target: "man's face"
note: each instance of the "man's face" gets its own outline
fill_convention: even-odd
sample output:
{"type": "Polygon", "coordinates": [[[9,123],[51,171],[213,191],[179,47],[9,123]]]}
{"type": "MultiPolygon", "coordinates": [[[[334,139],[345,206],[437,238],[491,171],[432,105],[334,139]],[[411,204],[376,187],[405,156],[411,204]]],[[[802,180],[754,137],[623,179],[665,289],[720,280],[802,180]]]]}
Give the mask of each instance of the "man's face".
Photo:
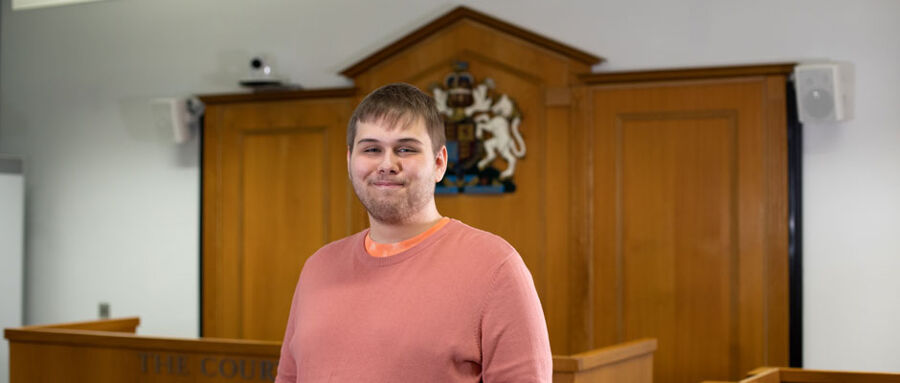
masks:
{"type": "Polygon", "coordinates": [[[358,122],[352,150],[348,150],[348,169],[351,182],[358,197],[372,217],[381,222],[389,224],[397,224],[405,222],[434,202],[434,186],[443,176],[446,169],[446,148],[435,154],[423,120],[419,119],[413,123],[403,126],[401,118],[401,126],[388,126],[383,121],[358,122]]]}

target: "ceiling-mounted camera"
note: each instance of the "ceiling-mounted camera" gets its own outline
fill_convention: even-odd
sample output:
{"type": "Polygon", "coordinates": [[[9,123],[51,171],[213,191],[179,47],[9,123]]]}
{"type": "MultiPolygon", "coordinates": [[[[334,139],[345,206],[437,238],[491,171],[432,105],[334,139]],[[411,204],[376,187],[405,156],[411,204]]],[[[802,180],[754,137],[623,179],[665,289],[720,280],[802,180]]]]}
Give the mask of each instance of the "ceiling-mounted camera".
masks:
{"type": "Polygon", "coordinates": [[[281,79],[276,76],[272,68],[262,56],[256,56],[251,58],[249,63],[250,69],[248,76],[240,81],[240,85],[256,89],[263,88],[280,88],[285,87],[281,79]]]}
{"type": "Polygon", "coordinates": [[[250,62],[250,66],[252,71],[260,71],[266,75],[270,74],[271,68],[267,65],[266,65],[261,57],[253,57],[250,62]]]}

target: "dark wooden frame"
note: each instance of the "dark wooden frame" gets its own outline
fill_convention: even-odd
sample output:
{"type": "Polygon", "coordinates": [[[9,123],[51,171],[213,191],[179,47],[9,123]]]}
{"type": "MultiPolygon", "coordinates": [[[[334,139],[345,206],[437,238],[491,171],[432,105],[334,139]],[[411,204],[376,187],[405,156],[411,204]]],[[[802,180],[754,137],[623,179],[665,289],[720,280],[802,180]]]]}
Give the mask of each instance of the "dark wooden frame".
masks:
{"type": "Polygon", "coordinates": [[[792,77],[787,84],[787,98],[788,170],[788,194],[789,266],[789,367],[803,368],[803,279],[802,266],[803,244],[802,230],[803,226],[802,203],[802,163],[803,127],[799,120],[796,101],[796,93],[792,77]]]}

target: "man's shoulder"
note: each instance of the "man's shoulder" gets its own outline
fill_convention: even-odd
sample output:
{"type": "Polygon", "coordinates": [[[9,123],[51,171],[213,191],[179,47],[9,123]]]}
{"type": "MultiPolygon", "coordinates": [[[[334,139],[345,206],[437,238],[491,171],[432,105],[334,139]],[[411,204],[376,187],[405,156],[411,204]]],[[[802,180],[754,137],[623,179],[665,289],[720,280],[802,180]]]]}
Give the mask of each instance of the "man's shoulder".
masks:
{"type": "Polygon", "coordinates": [[[366,229],[361,231],[342,238],[331,242],[321,247],[318,252],[326,251],[330,251],[338,249],[349,249],[363,241],[368,229],[366,229]]]}
{"type": "Polygon", "coordinates": [[[483,286],[478,283],[491,283],[499,278],[509,278],[509,270],[515,270],[519,268],[527,268],[521,256],[513,246],[501,236],[484,230],[473,227],[459,221],[454,220],[454,225],[438,245],[438,252],[445,256],[440,258],[446,270],[463,270],[463,274],[472,278],[472,286],[483,286]]]}
{"type": "Polygon", "coordinates": [[[324,261],[328,259],[332,259],[336,256],[341,255],[348,255],[352,254],[356,246],[360,246],[367,231],[366,229],[357,233],[351,235],[331,242],[318,249],[307,261],[307,263],[324,261]]]}
{"type": "Polygon", "coordinates": [[[460,221],[454,219],[450,227],[451,231],[444,239],[443,245],[456,247],[463,251],[470,252],[494,254],[500,256],[512,254],[518,254],[513,246],[503,238],[496,234],[480,229],[471,226],[460,221]]]}

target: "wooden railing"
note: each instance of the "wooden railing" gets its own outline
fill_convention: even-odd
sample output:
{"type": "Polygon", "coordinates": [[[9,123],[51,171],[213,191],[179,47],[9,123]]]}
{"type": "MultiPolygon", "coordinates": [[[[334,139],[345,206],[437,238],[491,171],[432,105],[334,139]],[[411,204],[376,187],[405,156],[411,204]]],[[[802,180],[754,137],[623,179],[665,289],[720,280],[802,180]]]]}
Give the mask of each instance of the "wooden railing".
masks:
{"type": "Polygon", "coordinates": [[[643,339],[635,341],[598,349],[569,356],[554,356],[553,366],[554,370],[553,379],[554,383],[612,383],[616,382],[629,383],[649,383],[653,381],[653,355],[657,347],[657,341],[653,339],[643,339]]]}
{"type": "MultiPolygon", "coordinates": [[[[274,381],[281,342],[209,338],[190,339],[140,336],[134,333],[140,322],[139,317],[5,329],[5,336],[10,342],[10,383],[48,382],[97,383],[142,382],[215,382],[274,381]]],[[[648,339],[612,346],[574,355],[554,357],[554,383],[608,383],[619,382],[652,383],[653,353],[656,349],[656,340],[648,339]]]]}
{"type": "MultiPolygon", "coordinates": [[[[750,372],[747,378],[740,381],[739,383],[848,383],[900,383],[900,374],[886,373],[811,370],[792,368],[785,368],[763,367],[750,372]]],[[[707,381],[703,383],[728,383],[717,381],[707,381]]]]}

